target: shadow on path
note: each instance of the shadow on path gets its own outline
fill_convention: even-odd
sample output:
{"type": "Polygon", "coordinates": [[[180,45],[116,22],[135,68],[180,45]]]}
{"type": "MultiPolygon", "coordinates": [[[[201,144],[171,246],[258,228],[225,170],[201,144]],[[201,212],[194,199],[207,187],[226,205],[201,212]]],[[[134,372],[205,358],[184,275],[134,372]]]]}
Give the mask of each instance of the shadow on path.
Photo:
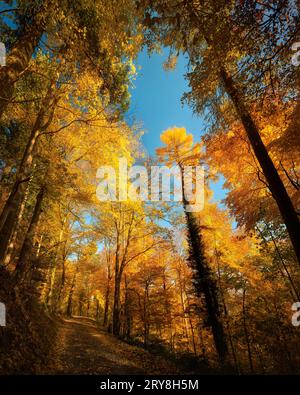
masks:
{"type": "Polygon", "coordinates": [[[71,319],[64,319],[61,325],[59,336],[59,344],[56,345],[55,362],[55,369],[50,374],[117,374],[121,375],[146,374],[176,374],[178,372],[175,366],[161,357],[152,355],[147,351],[123,342],[107,332],[93,320],[83,317],[75,317],[71,319]]]}

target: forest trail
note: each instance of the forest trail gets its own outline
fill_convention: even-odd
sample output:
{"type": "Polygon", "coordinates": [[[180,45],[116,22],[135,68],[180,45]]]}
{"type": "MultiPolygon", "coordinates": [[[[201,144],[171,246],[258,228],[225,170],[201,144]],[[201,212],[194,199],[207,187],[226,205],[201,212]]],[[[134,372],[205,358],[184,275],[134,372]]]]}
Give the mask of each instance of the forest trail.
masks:
{"type": "Polygon", "coordinates": [[[129,375],[140,374],[177,374],[178,370],[175,365],[161,357],[153,355],[142,348],[130,345],[118,339],[112,335],[106,332],[104,328],[94,321],[88,318],[82,317],[76,317],[69,319],[64,319],[60,325],[59,344],[56,344],[54,356],[53,367],[49,373],[52,374],[100,374],[104,375],[109,374],[129,375]]]}

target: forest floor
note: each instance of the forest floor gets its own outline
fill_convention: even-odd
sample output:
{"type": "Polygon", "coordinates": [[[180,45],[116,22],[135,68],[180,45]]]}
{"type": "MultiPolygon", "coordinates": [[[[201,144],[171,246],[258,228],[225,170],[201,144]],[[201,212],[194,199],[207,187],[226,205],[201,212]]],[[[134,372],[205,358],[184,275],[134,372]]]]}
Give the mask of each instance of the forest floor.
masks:
{"type": "Polygon", "coordinates": [[[64,319],[59,325],[58,341],[52,356],[49,368],[43,373],[48,374],[100,374],[104,375],[109,374],[129,375],[140,374],[173,374],[180,373],[174,364],[160,356],[153,355],[148,351],[138,347],[130,345],[118,339],[105,331],[106,330],[94,321],[90,319],[82,317],[75,317],[71,319],[64,319]]]}

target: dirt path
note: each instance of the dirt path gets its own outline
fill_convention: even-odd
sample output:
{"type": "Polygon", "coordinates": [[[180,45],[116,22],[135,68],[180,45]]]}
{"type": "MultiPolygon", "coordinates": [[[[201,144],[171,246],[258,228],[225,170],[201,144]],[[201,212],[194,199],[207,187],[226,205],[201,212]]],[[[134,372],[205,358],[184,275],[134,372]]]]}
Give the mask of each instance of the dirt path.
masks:
{"type": "Polygon", "coordinates": [[[59,344],[56,345],[55,360],[51,369],[51,373],[60,374],[146,374],[173,374],[178,372],[175,366],[161,357],[155,356],[144,350],[138,347],[132,346],[125,343],[106,332],[93,321],[82,316],[62,321],[59,336],[59,344]]]}

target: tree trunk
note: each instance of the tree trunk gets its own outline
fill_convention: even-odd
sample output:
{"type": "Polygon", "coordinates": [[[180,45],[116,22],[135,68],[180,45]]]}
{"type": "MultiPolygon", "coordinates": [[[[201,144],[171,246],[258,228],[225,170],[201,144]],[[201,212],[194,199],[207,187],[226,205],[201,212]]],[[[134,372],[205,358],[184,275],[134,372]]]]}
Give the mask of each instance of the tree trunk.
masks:
{"type": "Polygon", "coordinates": [[[58,98],[54,98],[52,90],[54,85],[52,83],[49,88],[46,96],[44,99],[34,125],[28,141],[20,164],[12,190],[3,208],[0,218],[0,238],[1,240],[5,239],[7,241],[1,245],[1,249],[2,253],[7,250],[9,239],[8,235],[12,233],[13,224],[17,221],[19,204],[23,197],[27,188],[27,184],[31,176],[32,164],[35,150],[38,138],[41,132],[49,126],[52,120],[56,103],[58,98]],[[50,105],[50,112],[48,115],[49,109],[50,105]]]}
{"type": "Polygon", "coordinates": [[[78,267],[77,267],[73,277],[71,286],[68,297],[68,300],[66,312],[67,316],[70,317],[72,316],[73,300],[73,296],[76,284],[76,280],[78,269],[78,267]]]}
{"type": "Polygon", "coordinates": [[[248,356],[249,364],[250,369],[251,373],[254,373],[253,361],[252,356],[250,341],[248,330],[246,322],[246,309],[245,305],[246,289],[243,289],[242,311],[243,313],[243,324],[245,336],[247,347],[248,356]]]}
{"type": "Polygon", "coordinates": [[[120,236],[118,232],[117,237],[116,247],[115,260],[115,277],[114,292],[113,315],[113,326],[112,330],[114,335],[119,336],[120,332],[120,291],[122,278],[123,268],[123,263],[124,255],[122,260],[120,263],[120,247],[121,249],[120,240],[120,236]]]}
{"type": "Polygon", "coordinates": [[[96,298],[96,313],[95,317],[96,321],[99,321],[100,313],[100,304],[98,298],[96,298]]]}
{"type": "Polygon", "coordinates": [[[189,203],[185,197],[184,169],[181,168],[182,187],[183,197],[183,202],[186,219],[188,233],[189,253],[189,261],[194,273],[194,284],[198,295],[203,295],[204,297],[207,313],[207,321],[212,330],[215,345],[219,360],[221,366],[225,366],[227,362],[228,350],[226,339],[222,323],[220,317],[220,311],[217,293],[217,286],[214,280],[205,255],[205,249],[198,220],[193,213],[186,210],[189,203]]]}
{"type": "Polygon", "coordinates": [[[144,304],[143,308],[144,326],[144,347],[146,348],[148,344],[149,334],[150,327],[148,314],[149,315],[148,309],[149,299],[149,285],[147,281],[146,282],[144,290],[144,304]]]}
{"type": "MultiPolygon", "coordinates": [[[[5,265],[5,258],[7,251],[8,253],[8,248],[12,239],[12,237],[16,223],[15,219],[12,212],[10,212],[7,217],[6,219],[6,223],[5,230],[2,234],[0,232],[0,265],[5,265]]],[[[16,205],[18,209],[21,206],[19,205],[20,201],[18,201],[16,205]]]]}
{"type": "Polygon", "coordinates": [[[17,283],[25,279],[30,273],[31,266],[30,261],[31,254],[34,243],[34,239],[41,212],[42,212],[42,203],[44,196],[45,191],[43,187],[42,187],[39,192],[36,198],[36,202],[34,210],[30,224],[23,243],[18,261],[15,270],[14,275],[17,283]]]}
{"type": "MultiPolygon", "coordinates": [[[[191,335],[192,341],[193,350],[196,357],[197,357],[197,349],[195,339],[195,332],[194,327],[191,316],[190,309],[190,301],[186,290],[185,283],[184,286],[184,292],[187,304],[188,310],[188,318],[191,335]]],[[[204,348],[202,349],[203,355],[205,358],[205,353],[206,355],[204,348]]],[[[203,346],[204,347],[204,343],[203,346]]]]}
{"type": "Polygon", "coordinates": [[[108,323],[108,318],[109,302],[110,292],[110,288],[107,284],[107,287],[105,295],[105,302],[104,311],[103,322],[103,326],[105,326],[106,327],[108,323]]]}
{"type": "Polygon", "coordinates": [[[65,215],[62,221],[62,227],[60,231],[59,236],[58,243],[56,248],[55,255],[54,259],[48,270],[47,277],[48,278],[50,274],[50,278],[49,289],[46,291],[45,304],[48,309],[51,305],[51,309],[53,306],[53,293],[55,282],[57,267],[57,263],[59,255],[60,248],[64,233],[65,226],[67,219],[67,215],[65,215]]]}
{"type": "Polygon", "coordinates": [[[131,335],[131,320],[130,301],[130,293],[128,285],[128,279],[126,275],[124,276],[125,288],[125,292],[124,311],[124,326],[123,335],[126,339],[130,339],[131,335]]]}
{"type": "Polygon", "coordinates": [[[223,306],[224,315],[228,338],[233,358],[237,374],[240,374],[240,368],[239,363],[237,358],[237,354],[235,349],[231,332],[230,317],[228,311],[224,293],[221,279],[221,275],[219,253],[216,247],[216,239],[215,242],[215,257],[217,265],[218,279],[218,283],[220,295],[221,302],[223,306]]]}
{"type": "Polygon", "coordinates": [[[19,229],[24,213],[28,197],[29,190],[30,184],[30,180],[27,185],[26,190],[18,208],[18,215],[17,220],[13,225],[11,229],[11,235],[9,239],[9,243],[5,242],[5,244],[0,243],[0,261],[3,260],[5,266],[9,265],[16,254],[16,245],[17,237],[19,233],[19,229]],[[7,248],[5,251],[4,249],[7,244],[7,248]]]}
{"type": "Polygon", "coordinates": [[[107,327],[108,322],[109,304],[110,300],[111,284],[112,275],[111,273],[110,262],[108,263],[107,282],[105,296],[104,314],[103,319],[103,326],[107,327]]]}
{"type": "Polygon", "coordinates": [[[191,339],[192,341],[192,346],[194,354],[197,358],[197,351],[195,341],[193,324],[191,320],[189,308],[189,302],[187,298],[188,306],[188,319],[186,315],[186,306],[183,292],[185,292],[185,288],[182,283],[181,273],[179,268],[178,272],[178,276],[180,289],[180,297],[182,308],[183,317],[185,328],[185,332],[187,341],[190,342],[191,339]],[[191,336],[190,337],[189,330],[189,325],[190,327],[191,336]]]}
{"type": "Polygon", "coordinates": [[[87,306],[86,315],[88,317],[89,317],[90,307],[90,297],[88,296],[87,306]]]}
{"type": "Polygon", "coordinates": [[[259,163],[273,197],[275,199],[284,222],[287,228],[299,265],[300,265],[300,223],[291,200],[274,164],[262,140],[257,127],[251,115],[244,104],[239,92],[235,86],[232,78],[223,66],[220,71],[220,78],[224,85],[226,91],[233,103],[236,111],[244,127],[250,143],[256,157],[259,163]]]}
{"type": "Polygon", "coordinates": [[[66,258],[65,255],[62,259],[61,263],[62,265],[62,271],[59,284],[58,287],[57,297],[55,303],[54,310],[55,312],[59,311],[60,305],[64,287],[65,285],[65,266],[66,258]]]}
{"type": "Polygon", "coordinates": [[[47,293],[45,299],[45,304],[48,309],[52,307],[52,303],[53,293],[56,275],[56,271],[57,269],[56,265],[57,255],[53,264],[53,265],[50,270],[50,279],[49,288],[47,291],[47,293]]]}
{"type": "Polygon", "coordinates": [[[115,275],[115,282],[114,295],[113,314],[113,334],[117,336],[119,336],[120,332],[120,293],[121,279],[121,275],[118,270],[115,275]]]}

